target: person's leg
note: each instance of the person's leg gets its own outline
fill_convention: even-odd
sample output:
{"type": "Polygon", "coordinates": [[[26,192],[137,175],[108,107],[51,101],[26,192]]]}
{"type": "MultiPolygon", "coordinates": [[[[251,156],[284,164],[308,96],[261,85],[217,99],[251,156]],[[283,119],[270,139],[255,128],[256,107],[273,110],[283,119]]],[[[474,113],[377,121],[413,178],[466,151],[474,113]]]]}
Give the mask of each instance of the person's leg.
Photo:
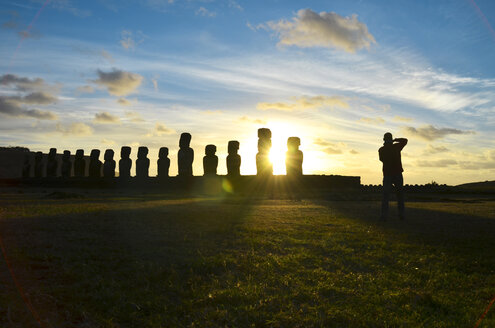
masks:
{"type": "Polygon", "coordinates": [[[385,221],[388,217],[389,197],[390,192],[392,184],[392,178],[388,176],[384,176],[383,181],[383,185],[382,189],[383,191],[382,198],[381,215],[381,219],[385,221]]]}
{"type": "Polygon", "coordinates": [[[399,217],[402,221],[404,219],[404,215],[405,209],[404,201],[403,182],[403,177],[401,173],[400,175],[398,175],[395,182],[394,182],[396,189],[397,197],[397,201],[399,217]]]}

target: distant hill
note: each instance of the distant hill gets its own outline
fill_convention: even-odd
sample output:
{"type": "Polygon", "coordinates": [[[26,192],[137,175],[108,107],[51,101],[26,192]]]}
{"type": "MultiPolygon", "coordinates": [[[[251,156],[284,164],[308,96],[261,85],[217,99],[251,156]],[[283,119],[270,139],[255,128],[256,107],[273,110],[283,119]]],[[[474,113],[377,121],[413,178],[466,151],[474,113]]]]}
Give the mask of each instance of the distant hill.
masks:
{"type": "Polygon", "coordinates": [[[482,182],[476,182],[461,184],[456,186],[464,189],[483,190],[487,191],[488,190],[495,190],[495,181],[486,181],[482,182]]]}

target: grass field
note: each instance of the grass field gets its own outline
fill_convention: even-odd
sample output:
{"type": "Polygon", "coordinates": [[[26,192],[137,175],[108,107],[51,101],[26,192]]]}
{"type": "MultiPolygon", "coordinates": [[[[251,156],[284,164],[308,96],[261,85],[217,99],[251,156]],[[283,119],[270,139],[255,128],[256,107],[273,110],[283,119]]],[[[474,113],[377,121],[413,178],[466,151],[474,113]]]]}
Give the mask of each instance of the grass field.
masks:
{"type": "MultiPolygon", "coordinates": [[[[52,199],[41,194],[3,194],[0,199],[0,232],[7,260],[21,289],[31,304],[35,315],[29,311],[10,275],[5,259],[0,260],[0,327],[36,327],[36,313],[44,327],[473,327],[495,294],[495,200],[464,200],[436,202],[408,202],[406,221],[379,222],[379,205],[378,201],[258,200],[191,198],[163,200],[159,195],[131,195],[118,198],[103,195],[93,198],[69,199],[52,199]]],[[[495,327],[495,307],[483,319],[481,327],[495,327]]]]}

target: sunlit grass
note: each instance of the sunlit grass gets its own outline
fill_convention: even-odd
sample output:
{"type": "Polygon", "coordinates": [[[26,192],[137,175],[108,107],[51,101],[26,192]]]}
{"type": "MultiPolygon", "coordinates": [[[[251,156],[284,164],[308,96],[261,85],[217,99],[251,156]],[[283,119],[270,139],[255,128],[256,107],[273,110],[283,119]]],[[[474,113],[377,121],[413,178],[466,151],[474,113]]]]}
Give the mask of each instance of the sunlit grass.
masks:
{"type": "MultiPolygon", "coordinates": [[[[30,196],[15,195],[3,198],[1,205],[0,230],[14,272],[43,321],[52,327],[167,327],[172,326],[227,327],[471,327],[479,317],[495,292],[495,260],[493,256],[495,227],[494,201],[480,201],[476,203],[409,203],[407,222],[377,223],[379,202],[352,202],[263,200],[255,201],[205,199],[195,198],[164,200],[159,195],[114,197],[98,197],[94,199],[53,200],[30,196]]],[[[3,287],[0,291],[0,326],[36,326],[2,264],[0,274],[3,287]]],[[[482,327],[495,326],[495,315],[490,311],[482,327]]]]}

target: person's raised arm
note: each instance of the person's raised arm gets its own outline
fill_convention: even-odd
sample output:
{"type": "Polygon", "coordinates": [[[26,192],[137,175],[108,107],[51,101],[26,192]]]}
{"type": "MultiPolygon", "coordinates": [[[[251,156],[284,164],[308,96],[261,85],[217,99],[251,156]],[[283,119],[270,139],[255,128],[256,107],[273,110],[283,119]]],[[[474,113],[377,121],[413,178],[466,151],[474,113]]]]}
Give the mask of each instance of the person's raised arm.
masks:
{"type": "Polygon", "coordinates": [[[396,138],[392,141],[395,143],[399,144],[401,147],[402,148],[407,144],[408,140],[407,138],[396,138]]]}

